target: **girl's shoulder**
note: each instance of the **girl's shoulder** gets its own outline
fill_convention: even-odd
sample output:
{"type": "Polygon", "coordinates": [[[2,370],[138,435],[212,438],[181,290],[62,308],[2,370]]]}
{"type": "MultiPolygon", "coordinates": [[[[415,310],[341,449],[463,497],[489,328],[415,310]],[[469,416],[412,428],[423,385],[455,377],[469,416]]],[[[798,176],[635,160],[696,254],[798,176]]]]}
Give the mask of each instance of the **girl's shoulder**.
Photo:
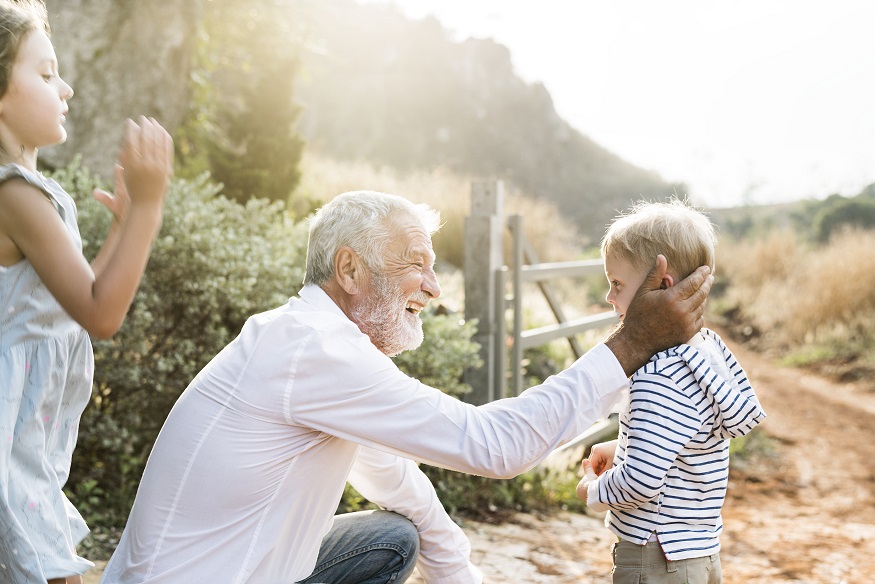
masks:
{"type": "Polygon", "coordinates": [[[45,189],[45,182],[41,175],[22,166],[16,163],[0,164],[0,184],[4,183],[13,178],[20,178],[44,191],[45,189]]]}
{"type": "Polygon", "coordinates": [[[16,163],[0,164],[0,190],[10,179],[22,179],[28,184],[39,190],[42,194],[48,198],[59,211],[64,207],[63,200],[69,196],[55,181],[46,178],[41,174],[30,170],[16,163]]]}

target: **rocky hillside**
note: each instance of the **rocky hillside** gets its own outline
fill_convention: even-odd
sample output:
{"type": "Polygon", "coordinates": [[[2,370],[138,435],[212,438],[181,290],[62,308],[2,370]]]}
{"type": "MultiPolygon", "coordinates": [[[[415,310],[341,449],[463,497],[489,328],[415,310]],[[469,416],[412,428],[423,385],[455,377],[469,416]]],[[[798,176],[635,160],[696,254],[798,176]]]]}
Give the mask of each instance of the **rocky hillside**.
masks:
{"type": "Polygon", "coordinates": [[[597,239],[616,210],[627,207],[630,199],[660,197],[684,188],[668,184],[656,174],[631,165],[587,138],[558,116],[548,91],[540,83],[528,84],[515,74],[509,49],[491,40],[473,39],[458,42],[433,18],[412,22],[392,6],[373,4],[360,5],[350,0],[322,0],[318,11],[312,12],[311,35],[302,56],[297,97],[304,107],[300,128],[310,146],[329,156],[409,169],[443,166],[468,174],[505,179],[532,196],[551,200],[588,235],[597,239]]]}

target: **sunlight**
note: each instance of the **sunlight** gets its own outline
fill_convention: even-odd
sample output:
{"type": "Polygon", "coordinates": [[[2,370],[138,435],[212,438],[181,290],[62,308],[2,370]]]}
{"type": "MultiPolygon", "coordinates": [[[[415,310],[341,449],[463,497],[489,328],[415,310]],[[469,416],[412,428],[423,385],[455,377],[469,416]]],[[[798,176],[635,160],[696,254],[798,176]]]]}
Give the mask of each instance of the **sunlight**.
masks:
{"type": "Polygon", "coordinates": [[[441,2],[391,1],[415,19],[433,14],[459,38],[491,37],[510,48],[516,72],[526,80],[544,82],[560,114],[583,133],[637,165],[657,171],[667,180],[687,182],[696,199],[713,206],[774,202],[803,197],[822,197],[833,192],[851,195],[875,180],[870,154],[875,148],[875,114],[869,104],[875,102],[875,45],[869,42],[875,7],[868,2],[852,1],[829,4],[776,0],[705,4],[690,0],[655,3],[639,0],[620,3],[571,3],[555,0],[541,2],[445,0],[441,2]]]}

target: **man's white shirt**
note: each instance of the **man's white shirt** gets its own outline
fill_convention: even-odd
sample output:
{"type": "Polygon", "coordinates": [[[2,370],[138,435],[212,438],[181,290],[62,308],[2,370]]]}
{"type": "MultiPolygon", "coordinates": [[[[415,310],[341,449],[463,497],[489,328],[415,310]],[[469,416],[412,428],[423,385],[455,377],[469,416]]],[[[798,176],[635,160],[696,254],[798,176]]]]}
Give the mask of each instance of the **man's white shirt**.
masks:
{"type": "Polygon", "coordinates": [[[250,318],[237,338],[220,352],[194,379],[173,408],[152,451],[130,517],[118,547],[104,573],[102,584],[213,582],[288,584],[311,574],[323,536],[329,531],[347,480],[370,501],[410,518],[421,534],[418,569],[428,583],[479,583],[480,573],[470,562],[470,544],[462,531],[446,514],[432,486],[414,461],[490,477],[509,478],[535,466],[554,449],[580,434],[615,405],[628,379],[610,349],[600,344],[563,372],[513,398],[473,407],[407,376],[358,329],[320,288],[308,285],[285,305],[250,318]]]}

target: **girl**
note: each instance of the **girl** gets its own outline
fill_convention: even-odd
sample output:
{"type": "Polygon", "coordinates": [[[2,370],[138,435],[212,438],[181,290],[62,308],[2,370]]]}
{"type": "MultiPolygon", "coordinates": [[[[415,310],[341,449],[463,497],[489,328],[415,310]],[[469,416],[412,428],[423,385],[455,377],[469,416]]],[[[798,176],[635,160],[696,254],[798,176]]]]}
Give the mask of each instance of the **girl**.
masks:
{"type": "Polygon", "coordinates": [[[61,490],[67,478],[81,414],[91,395],[93,358],[89,334],[106,339],[119,329],[132,301],[161,221],[163,199],[172,167],[172,138],[152,119],[128,120],[115,174],[115,195],[98,190],[93,195],[114,214],[112,228],[92,265],[83,258],[73,199],[55,182],[36,172],[38,148],[65,141],[64,121],[73,91],[58,75],[58,64],[52,45],[44,6],[35,0],[0,0],[0,583],[82,583],[81,575],[93,565],[76,554],[75,547],[88,532],[86,524],[61,490]]]}

